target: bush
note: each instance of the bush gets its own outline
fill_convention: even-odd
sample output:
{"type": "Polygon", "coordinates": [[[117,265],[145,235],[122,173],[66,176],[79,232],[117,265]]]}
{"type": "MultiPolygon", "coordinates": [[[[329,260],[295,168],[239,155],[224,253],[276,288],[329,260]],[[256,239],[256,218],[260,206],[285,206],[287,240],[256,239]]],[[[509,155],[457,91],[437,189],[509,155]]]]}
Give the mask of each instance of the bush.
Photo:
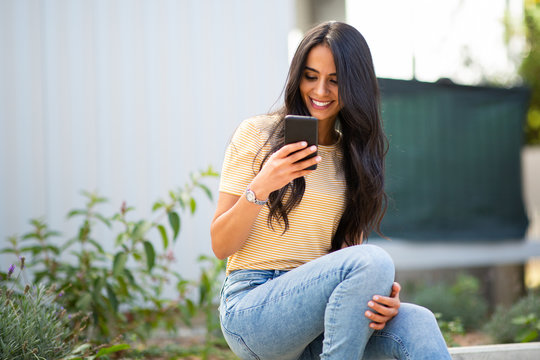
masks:
{"type": "Polygon", "coordinates": [[[120,344],[110,347],[102,346],[98,349],[94,348],[89,344],[80,344],[80,336],[88,322],[88,316],[80,313],[70,314],[57,302],[63,293],[56,291],[54,287],[47,288],[43,285],[32,286],[28,284],[24,285],[24,290],[19,291],[14,287],[21,286],[18,281],[23,273],[26,258],[22,257],[20,261],[18,277],[12,282],[12,275],[15,269],[15,265],[11,265],[6,275],[8,281],[3,281],[0,285],[0,343],[0,359],[7,359],[86,359],[90,360],[108,354],[129,348],[128,344],[120,344]]]}
{"type": "Polygon", "coordinates": [[[33,230],[21,237],[10,237],[12,247],[1,251],[30,259],[28,265],[34,276],[33,283],[44,283],[48,287],[55,286],[62,295],[61,302],[68,312],[90,314],[88,326],[85,330],[85,335],[99,343],[107,342],[121,334],[128,334],[143,341],[156,326],[164,325],[171,330],[176,329],[179,318],[187,323],[198,309],[187,293],[195,288],[193,284],[171,269],[174,260],[173,249],[181,227],[180,211],[195,212],[197,204],[193,195],[195,189],[200,189],[209,197],[213,197],[210,191],[200,180],[204,178],[218,176],[210,167],[207,171],[191,175],[190,180],[185,186],[169,193],[169,199],[156,201],[152,208],[154,219],[130,219],[132,209],[124,203],[115,215],[107,216],[98,211],[99,206],[108,200],[95,194],[83,193],[87,198],[86,208],[69,211],[68,218],[81,218],[80,230],[73,236],[68,236],[60,246],[51,239],[61,236],[58,232],[51,230],[43,220],[35,219],[31,221],[33,230]],[[95,228],[99,223],[109,231],[106,237],[114,243],[112,252],[106,251],[94,237],[95,228]],[[165,299],[163,292],[166,286],[174,286],[177,294],[176,299],[165,299]],[[154,239],[161,240],[159,246],[154,239]]]}
{"type": "Polygon", "coordinates": [[[458,345],[454,339],[457,335],[464,335],[465,331],[461,322],[459,318],[455,320],[451,321],[447,321],[441,320],[441,313],[435,313],[435,315],[437,322],[447,346],[450,347],[458,345]]]}
{"type": "Polygon", "coordinates": [[[493,337],[496,342],[501,343],[527,342],[540,340],[540,289],[535,291],[531,291],[527,296],[521,299],[510,308],[500,307],[496,310],[491,319],[484,327],[484,331],[493,337]]]}
{"type": "Polygon", "coordinates": [[[456,321],[461,324],[466,330],[479,329],[486,317],[488,305],[485,299],[480,295],[479,288],[479,280],[472,276],[461,274],[453,285],[439,284],[432,286],[424,286],[413,292],[412,298],[412,302],[428,308],[433,312],[440,314],[440,320],[447,323],[456,321]]]}
{"type": "MultiPolygon", "coordinates": [[[[40,285],[33,287],[27,284],[22,293],[2,284],[0,288],[0,300],[1,304],[0,311],[0,359],[33,359],[37,358],[54,359],[63,358],[71,352],[77,337],[71,329],[75,327],[73,322],[81,320],[72,319],[66,315],[66,310],[55,302],[57,294],[53,289],[40,285]]],[[[12,265],[8,273],[13,271],[14,265],[12,265]]]]}
{"type": "Polygon", "coordinates": [[[520,67],[520,73],[531,89],[531,99],[525,127],[525,132],[526,142],[531,145],[540,145],[540,78],[538,75],[540,72],[540,2],[536,1],[525,5],[524,22],[526,30],[527,52],[520,67]]]}

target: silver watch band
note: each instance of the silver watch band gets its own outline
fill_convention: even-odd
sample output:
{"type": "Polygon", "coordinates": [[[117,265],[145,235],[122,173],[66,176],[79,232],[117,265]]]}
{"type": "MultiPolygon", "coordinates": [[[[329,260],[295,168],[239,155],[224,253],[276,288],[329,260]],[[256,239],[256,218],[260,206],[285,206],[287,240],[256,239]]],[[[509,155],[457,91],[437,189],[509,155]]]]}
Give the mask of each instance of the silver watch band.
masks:
{"type": "Polygon", "coordinates": [[[248,201],[255,204],[260,205],[264,205],[266,204],[268,200],[263,200],[265,201],[259,200],[258,200],[255,194],[251,189],[247,188],[245,192],[245,196],[248,201]]]}

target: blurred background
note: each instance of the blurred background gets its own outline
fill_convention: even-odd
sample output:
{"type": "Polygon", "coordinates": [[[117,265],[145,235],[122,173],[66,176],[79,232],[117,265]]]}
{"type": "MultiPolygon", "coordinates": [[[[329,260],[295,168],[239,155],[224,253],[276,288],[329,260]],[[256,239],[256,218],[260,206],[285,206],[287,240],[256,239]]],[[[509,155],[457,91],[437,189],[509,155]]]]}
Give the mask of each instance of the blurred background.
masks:
{"type": "MultiPolygon", "coordinates": [[[[132,216],[151,217],[153,203],[187,182],[190,173],[212,166],[219,172],[226,147],[236,126],[244,119],[279,107],[290,59],[305,30],[325,20],[343,20],[358,28],[370,45],[383,96],[383,116],[390,143],[387,190],[392,200],[382,229],[393,241],[380,240],[393,253],[404,280],[426,274],[426,270],[482,267],[494,277],[493,268],[510,267],[502,276],[520,284],[516,292],[522,292],[525,277],[531,287],[540,283],[539,275],[523,266],[540,253],[534,239],[540,237],[540,149],[540,128],[538,43],[531,44],[532,25],[527,26],[527,10],[538,26],[538,0],[449,0],[442,2],[423,0],[327,0],[235,0],[136,1],[0,0],[0,248],[9,246],[8,237],[30,231],[29,219],[41,218],[66,238],[77,235],[79,222],[65,218],[70,210],[84,207],[86,200],[81,191],[96,192],[110,200],[99,211],[113,215],[124,203],[135,208],[132,216]]],[[[169,247],[176,259],[175,268],[187,278],[198,276],[197,256],[211,253],[209,227],[215,204],[200,192],[194,216],[184,215],[178,241],[169,247]]],[[[116,242],[105,226],[96,228],[92,236],[107,250],[116,242]]],[[[205,181],[212,194],[217,195],[218,179],[205,181]]],[[[3,268],[11,255],[0,255],[3,268]]]]}

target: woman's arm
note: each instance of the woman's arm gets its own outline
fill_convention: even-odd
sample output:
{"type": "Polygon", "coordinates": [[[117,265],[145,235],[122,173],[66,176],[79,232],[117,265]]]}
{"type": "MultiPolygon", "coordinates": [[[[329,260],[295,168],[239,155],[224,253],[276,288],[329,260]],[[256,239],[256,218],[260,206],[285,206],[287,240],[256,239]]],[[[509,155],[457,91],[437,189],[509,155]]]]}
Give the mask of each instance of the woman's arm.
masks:
{"type": "MultiPolygon", "coordinates": [[[[242,247],[248,236],[252,226],[263,206],[251,203],[244,197],[220,192],[216,210],[211,226],[212,249],[219,259],[223,259],[233,254],[242,247]]],[[[307,160],[298,161],[317,150],[315,146],[308,147],[305,141],[286,145],[270,156],[265,164],[249,185],[259,200],[267,199],[270,193],[281,188],[296,178],[309,174],[312,170],[305,170],[306,168],[319,162],[321,158],[317,156],[307,160]]]]}

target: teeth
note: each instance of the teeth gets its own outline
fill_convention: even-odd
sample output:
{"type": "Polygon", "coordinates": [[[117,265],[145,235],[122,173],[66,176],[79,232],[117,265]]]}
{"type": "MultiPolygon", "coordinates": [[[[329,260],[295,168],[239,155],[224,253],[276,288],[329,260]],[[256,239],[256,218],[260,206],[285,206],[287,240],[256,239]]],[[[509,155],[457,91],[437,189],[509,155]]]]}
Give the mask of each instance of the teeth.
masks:
{"type": "Polygon", "coordinates": [[[317,100],[312,99],[313,103],[318,106],[321,106],[322,107],[327,105],[330,104],[331,101],[325,102],[315,101],[317,100]]]}

